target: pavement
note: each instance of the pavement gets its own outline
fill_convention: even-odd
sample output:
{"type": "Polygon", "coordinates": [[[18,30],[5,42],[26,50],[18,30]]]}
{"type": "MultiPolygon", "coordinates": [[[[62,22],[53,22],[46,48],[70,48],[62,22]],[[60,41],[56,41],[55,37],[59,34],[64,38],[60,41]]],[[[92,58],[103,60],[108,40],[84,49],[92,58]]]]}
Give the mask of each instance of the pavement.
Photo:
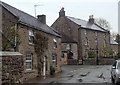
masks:
{"type": "Polygon", "coordinates": [[[97,65],[99,66],[93,65],[66,65],[62,67],[62,72],[54,76],[45,78],[46,79],[38,79],[33,83],[45,83],[43,84],[48,83],[52,84],[55,83],[64,83],[62,84],[67,83],[65,84],[70,83],[68,84],[73,83],[77,84],[77,83],[81,85],[82,84],[84,84],[85,85],[86,82],[86,85],[87,85],[88,83],[92,85],[94,84],[97,85],[97,84],[99,85],[103,84],[101,85],[105,84],[103,85],[112,85],[110,75],[110,67],[112,66],[108,65],[97,65]]]}

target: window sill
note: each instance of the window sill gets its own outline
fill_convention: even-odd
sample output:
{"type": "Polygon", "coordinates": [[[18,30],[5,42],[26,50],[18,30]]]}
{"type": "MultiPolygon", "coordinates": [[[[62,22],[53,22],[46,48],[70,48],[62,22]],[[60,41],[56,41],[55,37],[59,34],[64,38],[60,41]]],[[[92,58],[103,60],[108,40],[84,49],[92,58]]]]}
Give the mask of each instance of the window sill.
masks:
{"type": "Polygon", "coordinates": [[[54,47],[54,50],[58,49],[54,47]]]}
{"type": "Polygon", "coordinates": [[[32,73],[36,71],[31,69],[27,69],[26,68],[25,73],[32,73]]]}
{"type": "Polygon", "coordinates": [[[34,46],[34,44],[33,43],[29,43],[29,45],[34,46]]]}

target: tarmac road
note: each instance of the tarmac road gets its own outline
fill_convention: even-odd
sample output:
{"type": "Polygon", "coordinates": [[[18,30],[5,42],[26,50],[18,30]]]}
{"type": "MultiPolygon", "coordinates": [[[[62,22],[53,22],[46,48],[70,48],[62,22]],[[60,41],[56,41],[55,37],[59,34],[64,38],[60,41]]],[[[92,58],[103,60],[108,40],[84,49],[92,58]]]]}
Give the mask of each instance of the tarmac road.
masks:
{"type": "Polygon", "coordinates": [[[111,83],[110,70],[111,66],[109,65],[64,65],[66,66],[62,66],[62,73],[59,74],[53,77],[48,78],[43,80],[41,80],[37,83],[42,83],[39,85],[43,84],[45,85],[47,84],[54,85],[52,84],[57,85],[68,85],[66,84],[71,85],[69,84],[74,85],[74,84],[77,85],[114,85],[111,83]]]}
{"type": "Polygon", "coordinates": [[[62,67],[63,72],[61,74],[56,80],[55,82],[58,83],[74,83],[89,84],[93,84],[91,85],[96,84],[94,85],[99,84],[101,85],[102,84],[112,85],[111,83],[110,70],[111,66],[109,65],[103,65],[99,66],[91,65],[93,66],[89,65],[90,66],[86,65],[67,65],[62,67]]]}

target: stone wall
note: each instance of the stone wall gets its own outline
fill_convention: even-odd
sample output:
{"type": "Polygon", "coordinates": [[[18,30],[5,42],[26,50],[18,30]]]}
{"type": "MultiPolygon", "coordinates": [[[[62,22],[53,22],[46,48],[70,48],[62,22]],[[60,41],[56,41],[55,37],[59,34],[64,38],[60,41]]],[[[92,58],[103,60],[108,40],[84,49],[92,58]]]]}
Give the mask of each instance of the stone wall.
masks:
{"type": "MultiPolygon", "coordinates": [[[[98,64],[101,65],[112,65],[115,59],[113,58],[99,58],[98,60],[98,64]]],[[[89,59],[84,59],[83,64],[86,65],[96,65],[96,59],[94,58],[87,58],[89,59]]]]}
{"type": "Polygon", "coordinates": [[[106,59],[108,58],[101,58],[99,61],[99,65],[112,65],[115,59],[111,58],[106,59]]]}
{"type": "Polygon", "coordinates": [[[24,68],[23,67],[23,60],[22,56],[4,56],[6,57],[2,57],[2,83],[17,83],[18,82],[19,83],[20,82],[20,78],[24,77],[23,76],[22,74],[24,73],[22,73],[24,68]]]}
{"type": "Polygon", "coordinates": [[[76,59],[68,59],[67,62],[68,65],[77,65],[78,64],[78,60],[76,59]]]}

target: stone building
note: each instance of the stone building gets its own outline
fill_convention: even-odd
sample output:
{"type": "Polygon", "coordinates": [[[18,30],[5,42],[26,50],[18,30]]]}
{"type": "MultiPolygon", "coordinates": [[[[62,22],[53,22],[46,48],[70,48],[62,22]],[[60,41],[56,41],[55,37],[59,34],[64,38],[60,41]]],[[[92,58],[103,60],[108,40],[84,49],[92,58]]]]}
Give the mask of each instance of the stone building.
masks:
{"type": "Polygon", "coordinates": [[[113,39],[112,38],[110,44],[111,48],[110,51],[111,49],[110,56],[117,56],[118,52],[118,43],[113,39]]]}
{"type": "Polygon", "coordinates": [[[5,51],[16,51],[20,52],[23,56],[23,65],[22,77],[18,80],[22,82],[23,82],[33,78],[37,76],[45,76],[50,75],[50,67],[52,66],[55,70],[55,72],[57,72],[61,71],[61,49],[61,36],[55,32],[55,30],[47,25],[46,24],[46,16],[44,15],[38,15],[38,18],[36,18],[24,12],[9,5],[3,2],[0,2],[0,6],[2,7],[2,13],[0,16],[2,16],[2,31],[0,31],[0,32],[2,35],[2,50],[5,51]],[[38,38],[36,38],[36,36],[38,33],[38,38]],[[38,49],[38,46],[40,50],[36,50],[34,49],[38,49]],[[35,40],[37,43],[38,44],[35,44],[35,40]],[[45,48],[44,50],[41,48],[45,48]],[[39,53],[42,52],[42,54],[39,53]],[[38,40],[39,42],[37,42],[38,40]],[[45,43],[47,44],[44,44],[45,43]]]}
{"type": "Polygon", "coordinates": [[[95,59],[101,56],[108,56],[108,52],[107,54],[105,54],[103,49],[106,48],[108,50],[109,50],[110,42],[110,32],[107,30],[106,30],[98,25],[94,23],[94,20],[93,15],[89,17],[88,21],[87,21],[80,19],[68,16],[65,15],[65,11],[64,8],[62,8],[59,13],[59,16],[56,20],[52,25],[51,27],[52,27],[59,32],[62,37],[61,42],[62,40],[62,52],[63,62],[68,63],[68,64],[72,62],[74,63],[78,61],[79,64],[83,64],[83,60],[87,58],[92,57],[93,54],[95,59]],[[90,56],[90,51],[91,52],[93,53],[90,56]]]}

